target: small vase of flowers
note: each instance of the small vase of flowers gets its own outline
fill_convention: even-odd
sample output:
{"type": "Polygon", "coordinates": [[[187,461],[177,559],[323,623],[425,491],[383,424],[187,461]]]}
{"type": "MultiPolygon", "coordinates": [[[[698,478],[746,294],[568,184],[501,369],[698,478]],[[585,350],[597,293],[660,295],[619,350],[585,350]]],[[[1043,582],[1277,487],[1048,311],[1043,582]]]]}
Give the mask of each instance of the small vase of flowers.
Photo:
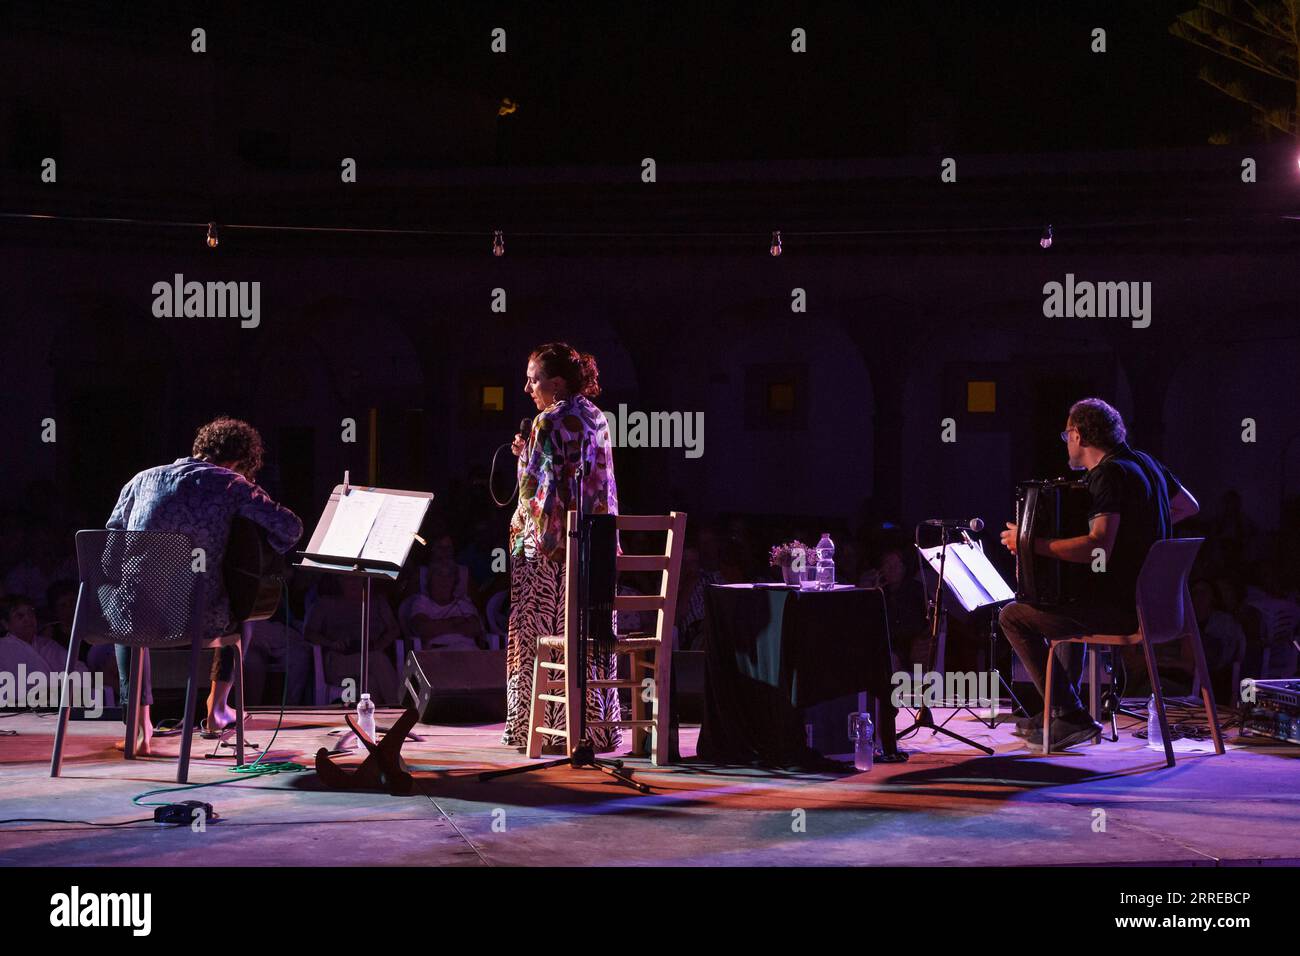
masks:
{"type": "Polygon", "coordinates": [[[794,540],[789,542],[772,547],[770,553],[770,566],[780,568],[784,582],[789,585],[799,586],[807,565],[809,547],[800,541],[794,540]]]}

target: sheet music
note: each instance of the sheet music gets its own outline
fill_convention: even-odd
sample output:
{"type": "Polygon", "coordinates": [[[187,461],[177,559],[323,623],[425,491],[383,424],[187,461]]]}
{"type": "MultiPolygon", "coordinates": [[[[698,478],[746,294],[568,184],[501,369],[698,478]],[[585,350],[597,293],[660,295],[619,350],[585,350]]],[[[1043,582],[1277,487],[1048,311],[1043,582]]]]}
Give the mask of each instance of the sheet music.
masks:
{"type": "MultiPolygon", "coordinates": [[[[965,610],[972,611],[988,604],[1014,600],[1015,594],[992,565],[983,551],[975,545],[964,543],[949,544],[944,574],[945,580],[965,610]]],[[[917,549],[937,574],[939,567],[939,547],[917,549]]]]}
{"type": "Polygon", "coordinates": [[[353,558],[360,556],[386,498],[382,495],[355,489],[340,497],[328,530],[318,552],[330,556],[353,558]]]}
{"type": "Polygon", "coordinates": [[[418,530],[428,504],[428,499],[414,496],[398,495],[387,496],[376,495],[382,503],[360,556],[366,560],[391,562],[399,565],[403,563],[409,551],[414,535],[418,530]]]}

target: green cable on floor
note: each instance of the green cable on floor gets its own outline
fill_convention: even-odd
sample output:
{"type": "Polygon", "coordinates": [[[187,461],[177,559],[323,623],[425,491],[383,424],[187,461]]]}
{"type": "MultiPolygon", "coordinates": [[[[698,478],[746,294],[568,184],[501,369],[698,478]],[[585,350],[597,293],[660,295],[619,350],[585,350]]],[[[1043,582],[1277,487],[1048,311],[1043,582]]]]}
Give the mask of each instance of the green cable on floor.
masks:
{"type": "Polygon", "coordinates": [[[291,761],[286,761],[262,764],[262,760],[272,748],[282,727],[283,719],[287,705],[289,645],[289,597],[286,584],[282,585],[283,590],[282,599],[285,605],[285,651],[286,671],[282,694],[282,703],[275,730],[271,739],[252,764],[241,764],[231,768],[232,773],[255,776],[268,775],[289,772],[304,772],[308,770],[307,766],[291,761]]]}
{"type": "MultiPolygon", "coordinates": [[[[262,760],[273,746],[281,729],[287,701],[288,680],[286,675],[282,697],[282,706],[273,736],[254,762],[250,764],[241,764],[230,768],[230,772],[241,775],[241,778],[267,776],[283,773],[306,772],[310,767],[291,761],[286,761],[262,764],[262,760]]],[[[132,798],[132,804],[139,806],[166,806],[166,803],[141,803],[142,798],[168,792],[180,792],[235,782],[240,778],[229,779],[157,789],[138,794],[132,798]]],[[[288,658],[288,626],[286,621],[286,661],[288,658]]],[[[283,597],[287,607],[288,597],[286,584],[283,597]]]]}

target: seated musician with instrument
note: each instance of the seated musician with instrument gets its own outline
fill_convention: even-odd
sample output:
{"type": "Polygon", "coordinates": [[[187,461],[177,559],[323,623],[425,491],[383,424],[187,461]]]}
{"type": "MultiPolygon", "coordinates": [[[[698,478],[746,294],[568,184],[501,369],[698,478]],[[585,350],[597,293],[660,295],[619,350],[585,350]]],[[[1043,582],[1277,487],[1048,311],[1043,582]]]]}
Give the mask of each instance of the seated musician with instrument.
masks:
{"type": "MultiPolygon", "coordinates": [[[[195,609],[202,617],[205,638],[232,633],[236,626],[230,619],[230,606],[222,571],[232,523],[237,514],[265,528],[269,545],[281,554],[291,549],[302,535],[303,523],[293,512],[273,501],[253,480],[262,466],[263,446],[259,433],[249,423],[221,416],[198,429],[190,457],[140,472],[124,487],[106,527],[110,529],[179,532],[189,534],[195,548],[203,549],[208,581],[206,607],[195,609]]],[[[227,647],[214,656],[207,722],[208,730],[222,730],[235,720],[228,704],[233,675],[234,649],[227,647]]],[[[148,754],[152,728],[150,710],[152,700],[150,675],[147,666],[141,681],[140,740],[135,752],[148,754]]],[[[122,701],[129,701],[129,646],[116,646],[122,701]]]]}
{"type": "MultiPolygon", "coordinates": [[[[1093,633],[1126,634],[1137,632],[1136,587],[1138,575],[1152,543],[1172,536],[1172,525],[1199,512],[1197,501],[1162,463],[1127,445],[1125,425],[1118,411],[1098,398],[1086,398],[1072,405],[1061,439],[1067,443],[1070,468],[1087,471],[1086,484],[1090,498],[1088,534],[1070,537],[1034,539],[1034,550],[1043,557],[1090,565],[1094,573],[1086,575],[1088,593],[1063,606],[1048,609],[1017,601],[1004,607],[999,615],[1000,626],[1041,694],[1044,690],[1049,638],[1093,633]]],[[[1056,652],[1066,666],[1054,667],[1052,747],[1064,748],[1095,738],[1102,730],[1083,707],[1077,692],[1084,664],[1083,645],[1065,644],[1056,652]]],[[[1017,721],[1017,734],[1041,746],[1042,712],[1017,721]]],[[[1001,542],[1015,554],[1019,537],[1017,525],[1008,523],[1001,542]]]]}

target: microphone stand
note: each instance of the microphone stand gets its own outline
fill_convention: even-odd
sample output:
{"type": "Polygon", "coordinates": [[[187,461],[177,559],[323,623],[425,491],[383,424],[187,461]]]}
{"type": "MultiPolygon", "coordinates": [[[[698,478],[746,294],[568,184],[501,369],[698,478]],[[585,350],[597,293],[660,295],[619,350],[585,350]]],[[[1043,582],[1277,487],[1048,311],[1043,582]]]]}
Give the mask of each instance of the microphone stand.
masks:
{"type": "Polygon", "coordinates": [[[571,756],[499,770],[483,772],[478,775],[479,782],[487,782],[500,777],[525,773],[567,765],[574,769],[593,769],[601,771],[644,794],[653,793],[650,787],[634,779],[621,760],[597,757],[587,731],[588,644],[590,637],[590,584],[588,571],[591,559],[590,527],[583,512],[583,486],[587,465],[587,440],[584,439],[581,459],[577,467],[576,528],[570,535],[577,538],[578,563],[576,568],[569,568],[568,573],[577,574],[578,620],[567,624],[577,627],[577,660],[566,660],[566,666],[577,667],[577,701],[568,701],[567,705],[576,712],[576,727],[569,726],[570,741],[575,741],[571,756]]]}
{"type": "MultiPolygon", "coordinates": [[[[943,607],[945,581],[944,574],[948,541],[948,526],[941,526],[940,560],[934,597],[930,605],[930,644],[927,657],[927,672],[933,673],[936,661],[940,620],[945,613],[943,607]]],[[[993,755],[995,751],[959,734],[943,725],[935,723],[932,711],[925,703],[922,691],[922,703],[911,726],[897,734],[897,739],[902,739],[922,729],[929,729],[936,733],[941,733],[988,755],[993,755]]],[[[919,538],[919,525],[916,532],[919,538]]]]}

